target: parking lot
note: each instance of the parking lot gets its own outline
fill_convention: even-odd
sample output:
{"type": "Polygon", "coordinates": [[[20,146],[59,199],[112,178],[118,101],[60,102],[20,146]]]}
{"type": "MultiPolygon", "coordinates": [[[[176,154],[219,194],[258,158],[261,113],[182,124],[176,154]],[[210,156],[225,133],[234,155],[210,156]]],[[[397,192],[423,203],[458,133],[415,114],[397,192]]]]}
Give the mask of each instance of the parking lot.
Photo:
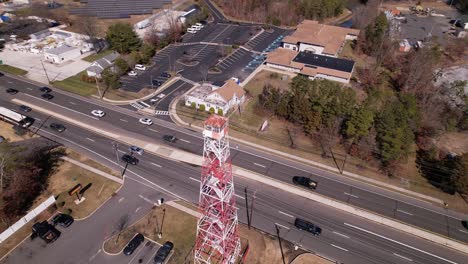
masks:
{"type": "Polygon", "coordinates": [[[124,255],[123,253],[113,256],[102,254],[102,256],[97,257],[90,263],[108,263],[121,264],[119,263],[126,264],[151,264],[155,262],[153,260],[156,253],[160,246],[160,245],[145,239],[145,240],[135,251],[132,255],[128,256],[124,255]]]}

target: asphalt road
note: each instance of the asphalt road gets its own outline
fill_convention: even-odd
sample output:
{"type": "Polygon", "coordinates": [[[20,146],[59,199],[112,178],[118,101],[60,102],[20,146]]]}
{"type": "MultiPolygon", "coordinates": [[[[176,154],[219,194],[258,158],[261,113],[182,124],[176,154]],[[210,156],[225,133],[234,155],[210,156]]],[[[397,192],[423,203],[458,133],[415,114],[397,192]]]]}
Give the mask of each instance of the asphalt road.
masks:
{"type": "MultiPolygon", "coordinates": [[[[379,225],[361,219],[288,193],[239,178],[236,178],[237,195],[242,196],[244,187],[248,187],[250,197],[256,190],[255,209],[252,223],[255,227],[274,234],[274,222],[283,226],[282,234],[287,240],[295,242],[312,251],[349,263],[400,263],[402,256],[421,263],[440,263],[441,259],[429,254],[436,253],[441,258],[463,264],[464,255],[379,225]],[[317,238],[296,230],[292,226],[293,217],[305,218],[321,226],[325,230],[321,237],[317,238]],[[410,247],[417,246],[418,251],[410,247]]],[[[23,93],[13,96],[1,96],[1,104],[7,107],[16,108],[8,101],[14,97],[31,101],[38,105],[65,113],[71,117],[93,124],[105,126],[107,130],[117,133],[131,133],[145,140],[160,141],[160,136],[171,131],[172,127],[155,126],[149,127],[137,124],[135,113],[121,114],[123,109],[105,106],[107,114],[102,120],[91,119],[87,114],[95,107],[75,96],[69,97],[57,92],[51,92],[56,95],[52,102],[72,106],[80,106],[72,112],[59,105],[53,105],[23,93]],[[82,107],[88,107],[85,112],[82,107]]],[[[128,179],[139,182],[144,186],[156,189],[157,193],[152,199],[162,195],[158,192],[164,191],[171,193],[174,197],[178,196],[195,203],[198,198],[198,184],[199,168],[143,154],[139,165],[128,170],[128,179]]],[[[128,149],[121,143],[115,152],[112,140],[66,123],[67,129],[62,135],[48,130],[47,125],[54,120],[34,111],[29,114],[37,119],[36,127],[46,120],[40,132],[64,144],[95,157],[99,161],[109,166],[118,166],[118,157],[128,149]]],[[[265,159],[253,156],[243,151],[238,151],[232,150],[233,161],[259,172],[257,167],[268,173],[274,170],[280,178],[289,182],[291,176],[283,176],[295,168],[283,167],[273,162],[267,164],[265,159]],[[264,165],[265,169],[255,163],[264,165]],[[250,155],[250,159],[244,156],[250,155]]],[[[197,143],[198,138],[185,132],[174,132],[180,140],[173,146],[190,151],[201,147],[201,142],[197,143]]],[[[9,84],[19,88],[19,83],[23,86],[22,91],[38,95],[37,87],[5,77],[1,77],[9,84]]],[[[244,200],[238,196],[239,219],[245,223],[244,200]]],[[[320,181],[318,192],[338,182],[324,179],[320,181]]],[[[92,257],[94,248],[87,248],[80,256],[92,257]]],[[[79,247],[84,238],[71,241],[68,246],[79,247]]],[[[45,259],[50,258],[50,253],[43,249],[40,253],[33,251],[45,259]]],[[[129,191],[135,200],[140,187],[132,187],[137,189],[129,191]]],[[[369,203],[381,196],[367,197],[369,203]]],[[[109,219],[118,219],[109,214],[101,213],[109,219]]],[[[365,193],[359,193],[360,197],[366,197],[365,193]]],[[[239,145],[240,150],[249,148],[239,145]]],[[[53,249],[56,244],[47,246],[53,249]]],[[[136,205],[128,208],[135,210],[136,205]]],[[[24,246],[30,246],[28,241],[24,246]]],[[[429,214],[426,219],[433,216],[429,214]]],[[[16,250],[11,258],[15,256],[16,250]]]]}
{"type": "MultiPolygon", "coordinates": [[[[257,149],[232,142],[232,164],[254,171],[291,184],[291,176],[308,176],[319,182],[319,186],[315,192],[416,226],[462,241],[467,242],[468,236],[460,221],[468,217],[463,214],[444,209],[416,199],[363,183],[338,175],[267,153],[261,151],[257,149]]],[[[120,133],[131,133],[134,137],[145,136],[159,143],[168,144],[161,139],[165,134],[173,135],[180,139],[172,146],[182,150],[201,155],[203,146],[203,142],[200,133],[191,131],[160,120],[154,120],[154,124],[150,127],[138,123],[137,119],[141,116],[122,108],[105,105],[73,95],[68,96],[61,92],[52,92],[56,97],[49,103],[37,98],[40,94],[36,86],[4,76],[6,87],[14,87],[22,91],[18,95],[10,96],[3,92],[1,99],[6,100],[14,98],[19,98],[51,108],[58,112],[69,112],[69,115],[78,118],[88,117],[93,109],[102,109],[107,113],[105,117],[98,121],[95,126],[104,126],[108,129],[119,129],[120,133]]],[[[34,116],[34,111],[30,114],[34,116]]]]}
{"type": "MultiPolygon", "coordinates": [[[[246,223],[244,188],[248,188],[248,201],[254,204],[252,223],[254,227],[274,235],[276,223],[281,229],[281,237],[312,251],[347,264],[352,263],[462,263],[467,256],[432,243],[342,212],[281,190],[259,184],[236,176],[235,182],[239,220],[246,223]],[[307,219],[320,226],[324,230],[319,238],[295,229],[292,223],[295,217],[307,219]]],[[[130,166],[126,174],[124,187],[89,219],[75,222],[68,230],[64,230],[61,238],[55,243],[45,246],[40,240],[26,241],[7,258],[3,263],[126,263],[131,260],[122,256],[109,256],[100,251],[100,244],[114,232],[115,222],[123,215],[129,214],[135,220],[150,208],[155,201],[161,197],[168,199],[180,198],[193,202],[198,200],[200,168],[182,163],[167,160],[145,153],[137,158],[141,159],[138,166],[130,166]]],[[[118,157],[128,150],[128,146],[119,143],[114,149],[112,140],[67,123],[67,130],[61,134],[48,129],[48,124],[59,121],[39,113],[31,112],[39,121],[31,130],[38,128],[43,121],[47,120],[38,133],[87,155],[110,168],[122,169],[118,157]]],[[[12,108],[13,104],[1,100],[2,105],[12,108]]],[[[146,256],[151,253],[150,249],[140,248],[146,256]]],[[[82,117],[84,121],[95,122],[92,118],[82,117]]]]}

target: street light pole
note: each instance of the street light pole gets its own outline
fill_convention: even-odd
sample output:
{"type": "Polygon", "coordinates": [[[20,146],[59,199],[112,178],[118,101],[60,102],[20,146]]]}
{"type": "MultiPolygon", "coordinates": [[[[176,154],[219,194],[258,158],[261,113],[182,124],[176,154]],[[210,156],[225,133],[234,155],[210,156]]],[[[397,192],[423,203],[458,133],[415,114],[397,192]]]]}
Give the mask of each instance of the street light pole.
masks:
{"type": "Polygon", "coordinates": [[[278,226],[278,225],[275,224],[276,232],[279,243],[281,253],[282,257],[283,264],[286,264],[283,250],[282,245],[280,234],[280,230],[278,226]]]}
{"type": "Polygon", "coordinates": [[[161,225],[160,231],[158,236],[159,236],[160,239],[162,236],[163,227],[165,216],[166,209],[164,207],[163,211],[163,215],[161,225]]]}

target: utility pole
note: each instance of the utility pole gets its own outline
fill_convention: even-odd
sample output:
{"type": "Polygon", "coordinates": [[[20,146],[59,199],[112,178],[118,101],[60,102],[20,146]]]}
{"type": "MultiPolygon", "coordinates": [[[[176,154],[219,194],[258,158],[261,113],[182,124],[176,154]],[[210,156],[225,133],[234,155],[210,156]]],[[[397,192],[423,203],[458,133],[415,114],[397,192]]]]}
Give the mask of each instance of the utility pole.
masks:
{"type": "Polygon", "coordinates": [[[279,243],[281,253],[282,257],[283,264],[286,264],[284,256],[284,252],[283,251],[281,239],[280,235],[280,231],[279,226],[275,224],[276,232],[279,243]]]}
{"type": "Polygon", "coordinates": [[[102,94],[100,89],[98,80],[96,76],[94,76],[96,83],[97,88],[100,99],[104,98],[103,97],[103,94],[102,94]]]}
{"type": "Polygon", "coordinates": [[[255,190],[255,192],[253,194],[251,203],[250,212],[250,223],[252,223],[253,215],[254,202],[256,197],[256,194],[257,190],[255,190]]]}
{"type": "Polygon", "coordinates": [[[249,213],[248,198],[247,191],[247,187],[245,187],[244,189],[245,197],[246,209],[247,217],[248,227],[250,230],[251,226],[250,217],[249,213]]]}
{"type": "Polygon", "coordinates": [[[48,75],[42,60],[40,60],[42,66],[46,76],[49,84],[51,83],[51,82],[48,75]]]}
{"type": "Polygon", "coordinates": [[[33,136],[37,134],[38,132],[44,125],[51,116],[47,116],[47,117],[41,124],[33,134],[33,136]]]}

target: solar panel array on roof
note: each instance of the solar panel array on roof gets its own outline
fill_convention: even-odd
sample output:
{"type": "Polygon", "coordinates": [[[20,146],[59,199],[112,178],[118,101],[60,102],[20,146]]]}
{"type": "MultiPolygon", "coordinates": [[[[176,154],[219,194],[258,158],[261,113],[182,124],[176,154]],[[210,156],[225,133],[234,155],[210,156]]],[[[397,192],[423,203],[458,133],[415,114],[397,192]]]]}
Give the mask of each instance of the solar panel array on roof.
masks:
{"type": "Polygon", "coordinates": [[[354,65],[354,61],[337,58],[326,56],[315,54],[311,52],[304,51],[299,53],[293,60],[293,61],[317,67],[327,68],[347,72],[352,72],[354,65]]]}
{"type": "Polygon", "coordinates": [[[101,18],[128,18],[132,15],[136,15],[151,14],[153,11],[153,9],[160,9],[163,5],[167,4],[171,4],[171,0],[81,0],[80,2],[86,6],[70,10],[70,14],[91,16],[95,16],[101,18]]]}

